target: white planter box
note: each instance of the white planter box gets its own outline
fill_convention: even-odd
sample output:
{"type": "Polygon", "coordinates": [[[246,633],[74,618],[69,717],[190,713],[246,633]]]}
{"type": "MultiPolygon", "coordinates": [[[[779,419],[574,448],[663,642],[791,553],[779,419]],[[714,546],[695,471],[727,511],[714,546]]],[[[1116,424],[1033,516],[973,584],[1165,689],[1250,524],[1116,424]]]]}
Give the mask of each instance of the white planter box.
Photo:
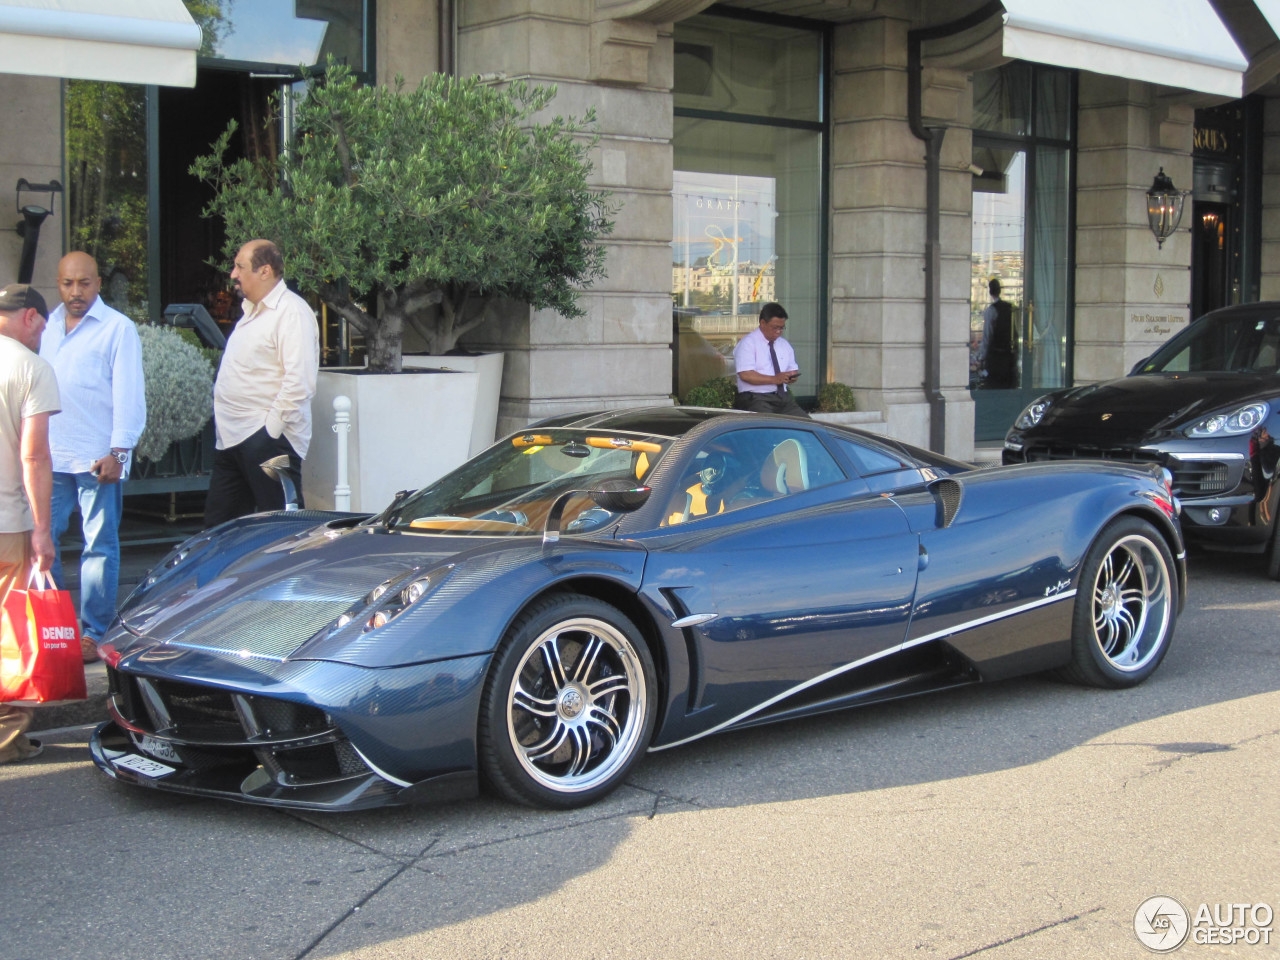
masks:
{"type": "Polygon", "coordinates": [[[494,443],[497,422],[503,370],[504,354],[497,352],[463,356],[454,355],[440,356],[404,355],[403,368],[425,368],[472,373],[478,378],[473,414],[471,439],[468,456],[474,456],[494,443]]]}
{"type": "Polygon", "coordinates": [[[849,412],[827,413],[814,412],[810,414],[811,419],[834,424],[858,427],[867,431],[884,435],[887,431],[887,427],[878,411],[847,411],[849,412]]]}
{"type": "MultiPolygon", "coordinates": [[[[373,512],[385,507],[399,490],[423,487],[466,461],[484,434],[473,429],[472,413],[489,402],[479,402],[480,376],[475,372],[437,368],[397,374],[369,374],[361,368],[324,368],[319,371],[316,395],[312,402],[313,438],[303,466],[303,491],[307,508],[333,509],[337,470],[337,437],[334,431],[334,399],[342,394],[351,400],[347,480],[352,511],[373,512]]],[[[487,443],[493,440],[493,427],[490,423],[487,443]]],[[[495,419],[497,399],[492,400],[495,419]]]]}

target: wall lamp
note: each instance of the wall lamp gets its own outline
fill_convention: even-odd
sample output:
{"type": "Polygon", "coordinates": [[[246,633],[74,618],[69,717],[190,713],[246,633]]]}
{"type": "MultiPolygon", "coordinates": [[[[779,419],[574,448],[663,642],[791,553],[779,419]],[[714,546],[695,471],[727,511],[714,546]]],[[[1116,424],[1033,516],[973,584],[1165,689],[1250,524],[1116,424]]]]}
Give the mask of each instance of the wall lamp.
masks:
{"type": "Polygon", "coordinates": [[[17,223],[16,231],[24,240],[19,262],[18,283],[30,283],[32,279],[40,230],[45,219],[53,213],[54,201],[54,194],[62,191],[64,187],[56,180],[52,180],[48,183],[30,183],[23,177],[16,182],[16,201],[17,209],[23,219],[17,223]],[[23,192],[47,192],[49,196],[47,207],[22,202],[23,192]]]}
{"type": "Polygon", "coordinates": [[[1158,247],[1162,248],[1163,242],[1177,230],[1182,217],[1185,199],[1187,192],[1179,191],[1161,167],[1154,179],[1151,188],[1146,192],[1149,226],[1158,243],[1158,247]]]}

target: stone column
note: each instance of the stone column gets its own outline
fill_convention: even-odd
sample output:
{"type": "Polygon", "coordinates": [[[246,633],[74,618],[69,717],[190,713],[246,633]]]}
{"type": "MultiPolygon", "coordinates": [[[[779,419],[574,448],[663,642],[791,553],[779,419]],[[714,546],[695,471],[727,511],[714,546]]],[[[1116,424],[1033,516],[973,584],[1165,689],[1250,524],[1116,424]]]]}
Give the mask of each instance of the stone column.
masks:
{"type": "Polygon", "coordinates": [[[414,89],[425,76],[439,70],[440,42],[438,8],[437,0],[377,0],[376,43],[376,63],[377,83],[384,85],[392,84],[397,76],[404,77],[407,89],[414,89]]]}
{"type": "Polygon", "coordinates": [[[1161,166],[1179,188],[1189,191],[1193,180],[1192,144],[1194,107],[1153,97],[1149,84],[1082,72],[1079,79],[1076,266],[1075,280],[1074,383],[1083,384],[1119,377],[1185,325],[1189,318],[1191,245],[1189,196],[1180,229],[1159,247],[1148,226],[1145,193],[1161,166]]]}
{"type": "Polygon", "coordinates": [[[671,298],[672,40],[670,26],[631,20],[596,19],[592,0],[495,0],[491,3],[459,5],[459,73],[497,74],[506,79],[558,85],[550,113],[578,117],[594,107],[599,142],[592,154],[596,184],[611,191],[619,206],[614,231],[607,241],[607,276],[581,295],[585,316],[569,320],[556,313],[513,306],[505,319],[479,328],[466,344],[475,349],[501,349],[506,353],[498,435],[539,418],[574,411],[671,402],[671,298]]]}
{"type": "MultiPolygon", "coordinates": [[[[925,291],[926,191],[925,144],[913,135],[908,124],[907,71],[907,19],[881,18],[837,27],[834,42],[831,165],[831,263],[830,356],[832,378],[852,385],[861,409],[881,411],[892,436],[923,446],[929,445],[929,408],[925,392],[925,291]]],[[[942,147],[941,204],[942,382],[947,404],[946,453],[968,457],[973,449],[973,407],[967,391],[971,191],[970,187],[971,135],[967,127],[971,105],[966,75],[957,71],[925,70],[924,111],[928,125],[948,126],[942,147]]]]}

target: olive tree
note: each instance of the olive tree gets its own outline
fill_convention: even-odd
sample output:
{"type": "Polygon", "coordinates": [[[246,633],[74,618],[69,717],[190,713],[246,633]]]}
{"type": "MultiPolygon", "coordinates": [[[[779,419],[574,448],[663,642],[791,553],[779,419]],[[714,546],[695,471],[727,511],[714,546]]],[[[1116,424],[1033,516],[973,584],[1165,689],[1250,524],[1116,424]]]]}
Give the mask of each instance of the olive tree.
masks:
{"type": "Polygon", "coordinates": [[[235,121],[190,169],[216,191],[204,214],[225,219],[229,256],[245,240],[260,236],[275,240],[285,252],[287,271],[303,291],[314,292],[364,336],[370,369],[398,372],[405,329],[417,331],[431,353],[447,353],[461,336],[492,317],[497,304],[505,299],[580,317],[579,290],[605,275],[602,238],[612,230],[613,205],[607,193],[589,187],[592,113],[578,119],[538,119],[556,94],[554,88],[488,84],[480,79],[431,75],[410,92],[399,78],[394,86],[364,86],[346,67],[330,63],[324,75],[310,77],[296,111],[296,138],[275,159],[226,159],[235,121]]]}

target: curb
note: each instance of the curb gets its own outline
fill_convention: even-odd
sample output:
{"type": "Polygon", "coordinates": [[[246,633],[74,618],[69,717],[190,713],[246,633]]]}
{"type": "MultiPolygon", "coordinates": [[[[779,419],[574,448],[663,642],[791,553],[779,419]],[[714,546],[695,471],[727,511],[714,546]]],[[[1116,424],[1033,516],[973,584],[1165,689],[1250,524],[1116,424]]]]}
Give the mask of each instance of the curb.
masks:
{"type": "Polygon", "coordinates": [[[68,727],[99,723],[108,719],[107,703],[108,695],[108,683],[105,663],[99,662],[85,665],[87,696],[85,700],[64,701],[35,705],[35,711],[28,735],[38,737],[43,732],[68,727]]]}

